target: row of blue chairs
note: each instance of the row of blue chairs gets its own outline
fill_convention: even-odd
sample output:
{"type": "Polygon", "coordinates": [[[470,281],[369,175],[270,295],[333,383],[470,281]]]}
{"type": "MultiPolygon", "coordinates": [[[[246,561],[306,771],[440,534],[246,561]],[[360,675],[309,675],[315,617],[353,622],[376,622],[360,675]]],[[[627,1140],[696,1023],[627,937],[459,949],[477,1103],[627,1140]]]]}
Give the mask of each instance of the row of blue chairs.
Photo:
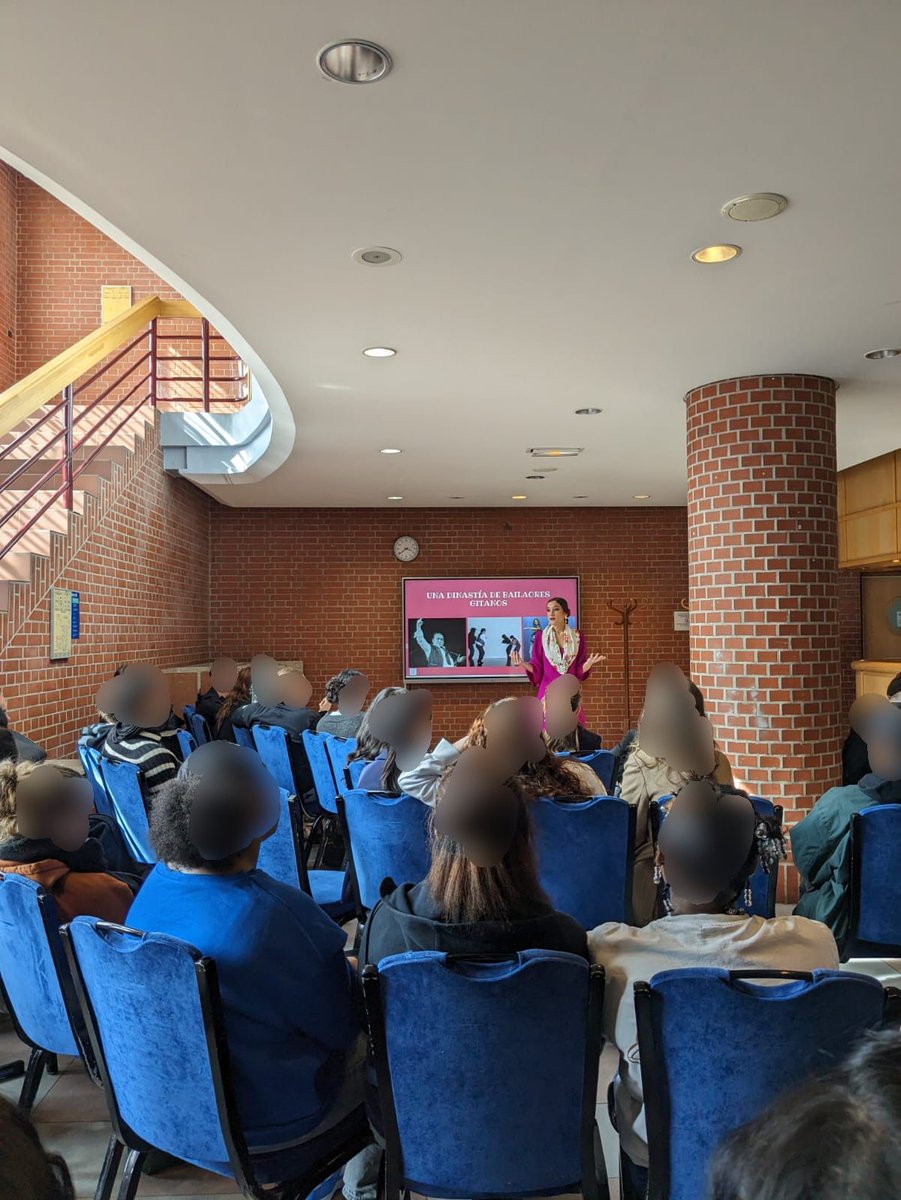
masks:
{"type": "MultiPolygon", "coordinates": [[[[263,1199],[265,1184],[282,1184],[281,1196],[305,1197],[371,1140],[370,1122],[385,1148],[386,1196],[398,1200],[404,1189],[435,1197],[507,1197],[580,1191],[595,1200],[607,1197],[607,1173],[595,1120],[604,972],[569,954],[533,950],[495,960],[467,961],[431,951],[397,955],[365,970],[362,977],[378,1086],[367,1115],[361,1107],[330,1133],[289,1151],[257,1155],[248,1149],[237,1113],[215,963],[180,940],[81,917],[59,931],[54,900],[37,883],[20,876],[0,876],[0,978],[18,1033],[33,1049],[27,1085],[36,1090],[36,1062],[54,1054],[80,1054],[106,1095],[113,1131],[96,1196],[108,1200],[123,1153],[128,1152],[120,1197],[132,1200],[145,1154],[155,1148],[236,1180],[245,1195],[263,1199]],[[424,1003],[429,1014],[427,1036],[423,1030],[424,1003]]],[[[665,972],[634,987],[649,1142],[651,1200],[695,1200],[704,1193],[708,1160],[719,1140],[787,1089],[836,1063],[860,1035],[901,1018],[901,993],[865,976],[828,971],[801,973],[693,969],[665,972]]]]}

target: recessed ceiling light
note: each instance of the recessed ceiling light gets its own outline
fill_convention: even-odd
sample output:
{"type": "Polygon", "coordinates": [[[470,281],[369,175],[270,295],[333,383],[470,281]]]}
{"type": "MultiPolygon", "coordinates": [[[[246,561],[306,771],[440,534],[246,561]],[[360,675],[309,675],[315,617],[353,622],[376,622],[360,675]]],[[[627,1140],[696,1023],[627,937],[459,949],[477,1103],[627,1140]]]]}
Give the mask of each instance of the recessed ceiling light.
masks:
{"type": "Polygon", "coordinates": [[[574,410],[576,415],[598,415],[603,411],[601,408],[593,407],[585,407],[574,410]]]}
{"type": "Polygon", "coordinates": [[[382,448],[379,452],[385,455],[396,455],[402,453],[402,450],[398,448],[392,448],[382,448]]]}
{"type": "Polygon", "coordinates": [[[753,222],[771,219],[784,211],[788,204],[787,198],[782,194],[761,192],[740,197],[728,202],[721,210],[724,217],[741,222],[753,222]]]}
{"type": "Polygon", "coordinates": [[[864,355],[867,359],[874,360],[890,359],[901,355],[901,349],[897,348],[884,348],[868,352],[864,355]]]}
{"type": "Polygon", "coordinates": [[[366,348],[362,351],[363,355],[372,358],[388,358],[396,356],[397,352],[394,348],[379,346],[375,346],[366,348]]]}
{"type": "Polygon", "coordinates": [[[517,495],[514,495],[510,498],[514,501],[522,501],[527,500],[528,496],[521,494],[517,495]]]}
{"type": "Polygon", "coordinates": [[[650,494],[636,494],[632,497],[637,500],[647,500],[651,498],[650,494]]]}
{"type": "Polygon", "coordinates": [[[405,498],[400,495],[389,495],[386,500],[393,501],[401,501],[405,498]]]}
{"type": "Polygon", "coordinates": [[[573,457],[582,453],[584,448],[577,448],[573,447],[565,448],[541,447],[537,448],[531,448],[527,451],[529,455],[535,458],[549,457],[553,458],[560,457],[573,457]]]}
{"type": "Polygon", "coordinates": [[[542,480],[546,478],[546,476],[541,474],[532,474],[525,477],[528,480],[542,480]]]}
{"type": "Polygon", "coordinates": [[[450,498],[448,499],[455,500],[461,500],[465,498],[464,496],[460,495],[453,495],[448,497],[450,498]]]}
{"type": "Polygon", "coordinates": [[[695,262],[701,264],[714,264],[730,261],[738,257],[742,252],[741,247],[733,244],[716,244],[699,248],[691,254],[691,259],[695,262]]]}
{"type": "Polygon", "coordinates": [[[352,254],[352,258],[357,262],[364,265],[374,265],[378,266],[393,265],[402,261],[401,253],[395,249],[384,246],[375,246],[371,247],[365,247],[355,250],[352,254]]]}
{"type": "Polygon", "coordinates": [[[576,499],[586,499],[589,497],[586,495],[577,495],[572,498],[576,499]]]}
{"type": "Polygon", "coordinates": [[[383,79],[391,70],[392,60],[387,51],[374,43],[359,38],[331,43],[319,52],[317,59],[320,70],[329,78],[338,82],[350,84],[367,84],[383,79]]]}

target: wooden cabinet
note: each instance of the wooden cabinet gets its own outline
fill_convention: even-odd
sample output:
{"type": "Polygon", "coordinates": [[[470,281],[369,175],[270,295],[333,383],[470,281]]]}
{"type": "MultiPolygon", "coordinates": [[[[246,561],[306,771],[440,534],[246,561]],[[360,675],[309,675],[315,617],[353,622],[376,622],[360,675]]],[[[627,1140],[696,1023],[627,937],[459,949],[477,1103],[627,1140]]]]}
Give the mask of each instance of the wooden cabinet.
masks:
{"type": "Polygon", "coordinates": [[[838,481],[839,529],[839,558],[841,567],[896,568],[901,561],[901,451],[896,451],[839,472],[838,481]]]}

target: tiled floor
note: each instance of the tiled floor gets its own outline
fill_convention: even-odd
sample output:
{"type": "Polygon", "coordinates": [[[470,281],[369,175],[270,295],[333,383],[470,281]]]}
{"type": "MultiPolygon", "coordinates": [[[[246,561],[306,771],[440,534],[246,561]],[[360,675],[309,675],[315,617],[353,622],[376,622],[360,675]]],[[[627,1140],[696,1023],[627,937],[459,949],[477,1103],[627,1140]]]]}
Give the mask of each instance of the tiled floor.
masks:
{"type": "MultiPolygon", "coordinates": [[[[93,1196],[110,1131],[103,1093],[89,1080],[79,1060],[60,1059],[60,1075],[54,1077],[44,1076],[33,1117],[45,1146],[62,1154],[68,1163],[76,1186],[76,1196],[81,1199],[93,1196]]],[[[241,1194],[232,1181],[186,1166],[141,1179],[138,1197],[154,1197],[158,1200],[173,1200],[177,1197],[198,1196],[221,1200],[241,1194]]],[[[617,1172],[618,1157],[617,1140],[607,1117],[605,1096],[615,1069],[615,1056],[608,1047],[602,1058],[598,1092],[598,1119],[608,1171],[617,1172]]],[[[901,960],[850,962],[845,969],[867,973],[883,981],[901,986],[901,960]]],[[[27,1052],[12,1033],[0,1034],[0,1063],[27,1056],[27,1052]]],[[[21,1081],[0,1085],[0,1093],[13,1100],[17,1098],[21,1081]]],[[[619,1200],[618,1180],[611,1179],[611,1200],[619,1200]]]]}

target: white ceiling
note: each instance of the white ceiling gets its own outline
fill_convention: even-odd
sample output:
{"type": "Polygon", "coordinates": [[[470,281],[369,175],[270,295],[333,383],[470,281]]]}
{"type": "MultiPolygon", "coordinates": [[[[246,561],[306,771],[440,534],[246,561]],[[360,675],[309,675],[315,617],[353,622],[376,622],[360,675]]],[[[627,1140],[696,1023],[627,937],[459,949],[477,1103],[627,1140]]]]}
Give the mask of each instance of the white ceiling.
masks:
{"type": "Polygon", "coordinates": [[[803,370],[839,379],[839,466],[901,446],[901,359],[870,364],[864,351],[901,342],[901,158],[897,150],[901,92],[901,5],[895,0],[631,0],[341,0],[163,0],[143,5],[104,0],[8,0],[0,6],[0,146],[142,252],[222,318],[293,413],[297,436],[288,461],[262,482],[218,490],[227,504],[380,505],[395,492],[409,504],[501,505],[525,491],[531,504],[627,504],[638,491],[665,505],[685,502],[683,392],[710,379],[761,371],[803,370]],[[314,64],[319,47],[346,35],[370,38],[390,49],[395,70],[380,84],[354,88],[325,81],[314,64]],[[720,217],[723,202],[756,189],[784,192],[791,207],[772,222],[741,226],[720,217]],[[526,483],[528,446],[584,444],[586,452],[539,483],[526,483]],[[739,242],[745,254],[731,265],[701,268],[688,260],[694,247],[723,239],[739,242]],[[404,262],[382,269],[357,266],[350,253],[366,244],[396,246],[404,262]],[[393,360],[369,361],[359,351],[372,343],[398,347],[393,360]],[[599,418],[572,415],[587,404],[604,408],[599,418]],[[379,456],[381,446],[402,446],[403,456],[379,456]]]}

